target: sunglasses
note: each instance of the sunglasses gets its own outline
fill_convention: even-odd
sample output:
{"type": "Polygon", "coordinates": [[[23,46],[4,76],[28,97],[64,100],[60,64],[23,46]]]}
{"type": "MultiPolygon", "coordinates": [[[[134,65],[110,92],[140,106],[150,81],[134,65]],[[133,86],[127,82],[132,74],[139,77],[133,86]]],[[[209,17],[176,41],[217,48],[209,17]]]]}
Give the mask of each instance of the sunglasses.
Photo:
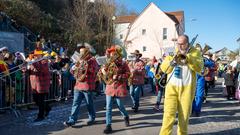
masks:
{"type": "Polygon", "coordinates": [[[186,45],[186,43],[177,43],[177,45],[186,45]]]}

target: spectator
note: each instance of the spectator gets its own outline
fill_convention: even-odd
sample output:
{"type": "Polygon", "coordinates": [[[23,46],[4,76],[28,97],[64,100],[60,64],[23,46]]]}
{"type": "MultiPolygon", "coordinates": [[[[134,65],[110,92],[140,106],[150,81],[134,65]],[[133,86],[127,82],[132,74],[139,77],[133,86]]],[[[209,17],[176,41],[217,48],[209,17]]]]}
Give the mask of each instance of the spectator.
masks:
{"type": "Polygon", "coordinates": [[[230,98],[235,96],[234,81],[234,75],[232,71],[232,67],[230,65],[229,67],[228,65],[227,70],[224,76],[225,83],[227,91],[227,99],[230,100],[230,98]]]}

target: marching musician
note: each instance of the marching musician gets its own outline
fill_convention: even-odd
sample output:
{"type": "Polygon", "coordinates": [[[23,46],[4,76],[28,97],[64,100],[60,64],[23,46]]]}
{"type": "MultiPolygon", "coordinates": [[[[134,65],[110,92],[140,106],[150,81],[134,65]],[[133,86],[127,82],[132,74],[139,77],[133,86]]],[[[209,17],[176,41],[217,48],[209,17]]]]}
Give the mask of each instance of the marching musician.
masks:
{"type": "Polygon", "coordinates": [[[135,60],[130,62],[129,64],[130,72],[131,70],[130,87],[130,94],[133,104],[132,109],[135,111],[133,112],[138,112],[139,104],[139,99],[140,91],[143,90],[144,81],[145,75],[145,65],[144,61],[140,59],[142,56],[142,54],[138,51],[140,50],[136,50],[132,53],[131,54],[135,56],[135,60]]]}
{"type": "MultiPolygon", "coordinates": [[[[165,86],[167,81],[167,75],[163,74],[163,73],[160,68],[161,63],[160,59],[159,62],[156,68],[155,73],[155,80],[157,92],[157,96],[156,103],[154,107],[154,110],[159,111],[160,109],[160,105],[163,94],[165,90],[165,86]]],[[[167,54],[163,54],[162,59],[163,60],[165,59],[166,55],[167,54]]]]}
{"type": "MultiPolygon", "coordinates": [[[[204,97],[205,81],[204,76],[209,73],[209,68],[213,67],[214,65],[214,63],[210,61],[208,61],[204,59],[204,70],[202,70],[201,74],[197,74],[197,79],[196,90],[195,97],[193,101],[192,110],[192,115],[198,117],[200,116],[202,104],[203,100],[204,102],[204,97]]],[[[201,53],[203,57],[203,54],[210,49],[212,48],[206,49],[205,50],[206,46],[202,49],[200,44],[196,44],[196,47],[195,48],[199,50],[201,53]]]]}
{"type": "Polygon", "coordinates": [[[95,84],[97,68],[97,63],[95,59],[91,54],[89,49],[87,48],[81,48],[80,51],[80,57],[78,62],[76,62],[75,67],[70,70],[72,71],[70,71],[74,76],[76,80],[76,83],[74,89],[74,97],[72,107],[71,114],[69,118],[64,124],[66,126],[73,126],[76,122],[77,121],[81,103],[84,98],[86,102],[88,111],[89,119],[87,122],[87,125],[91,125],[95,123],[95,109],[93,103],[93,92],[95,89],[95,84]]]}
{"type": "Polygon", "coordinates": [[[125,124],[127,126],[129,126],[129,116],[122,102],[122,98],[126,97],[127,93],[127,80],[130,74],[130,71],[128,66],[127,63],[122,60],[123,55],[122,48],[118,46],[114,46],[107,50],[110,54],[110,59],[103,70],[102,71],[103,75],[107,77],[106,84],[106,92],[105,90],[106,96],[106,127],[104,131],[107,134],[112,132],[112,126],[111,128],[112,118],[112,111],[113,101],[116,100],[119,109],[124,118],[125,124]]]}
{"type": "Polygon", "coordinates": [[[214,74],[216,73],[214,73],[216,69],[215,66],[216,66],[214,61],[212,60],[212,56],[213,56],[209,51],[204,59],[204,61],[211,63],[212,63],[214,64],[210,67],[208,67],[208,74],[205,75],[205,89],[204,102],[208,102],[207,101],[208,92],[211,85],[213,87],[215,84],[214,85],[215,81],[214,75],[215,76],[214,74]]]}
{"type": "MultiPolygon", "coordinates": [[[[105,68],[105,64],[103,64],[100,68],[100,69],[97,74],[98,78],[98,79],[100,82],[101,83],[103,92],[105,93],[106,89],[106,83],[103,77],[104,77],[103,74],[102,70],[105,68]]],[[[105,53],[106,59],[106,61],[109,61],[110,55],[109,51],[110,49],[111,48],[107,49],[105,53]]],[[[105,102],[103,110],[104,109],[105,111],[106,107],[106,102],[105,102]]]]}
{"type": "Polygon", "coordinates": [[[196,84],[196,73],[201,73],[203,66],[203,59],[200,52],[189,44],[189,40],[187,35],[180,35],[177,40],[177,46],[176,53],[175,57],[169,56],[166,57],[161,65],[161,69],[164,73],[168,74],[168,81],[166,85],[164,107],[163,121],[160,133],[160,135],[171,135],[173,126],[175,121],[176,113],[178,111],[178,135],[187,135],[187,130],[189,118],[190,113],[192,108],[192,104],[195,92],[196,84]]]}
{"type": "MultiPolygon", "coordinates": [[[[49,112],[50,112],[51,108],[48,104],[48,102],[44,101],[48,96],[50,85],[50,74],[48,64],[48,60],[44,59],[43,60],[36,62],[30,65],[29,72],[30,70],[30,82],[33,95],[33,98],[36,104],[39,108],[38,116],[37,119],[33,120],[36,122],[41,121],[45,118],[44,117],[48,116],[49,112]]],[[[33,55],[33,59],[36,60],[40,59],[43,57],[43,53],[42,50],[35,50],[33,55]]]]}

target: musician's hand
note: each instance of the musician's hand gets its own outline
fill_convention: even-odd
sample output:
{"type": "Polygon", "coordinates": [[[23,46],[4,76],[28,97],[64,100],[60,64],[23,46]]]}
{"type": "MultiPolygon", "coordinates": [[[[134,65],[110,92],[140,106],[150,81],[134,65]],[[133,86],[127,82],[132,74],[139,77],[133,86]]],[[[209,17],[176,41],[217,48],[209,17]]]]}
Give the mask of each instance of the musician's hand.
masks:
{"type": "Polygon", "coordinates": [[[118,80],[121,80],[122,78],[122,76],[120,74],[118,77],[118,80]]]}
{"type": "Polygon", "coordinates": [[[75,64],[76,68],[77,67],[80,65],[80,61],[77,61],[75,64]]]}
{"type": "Polygon", "coordinates": [[[131,69],[130,72],[133,73],[137,71],[136,69],[131,69]]]}
{"type": "Polygon", "coordinates": [[[118,78],[118,76],[117,75],[113,75],[113,80],[117,80],[118,78]]]}
{"type": "Polygon", "coordinates": [[[103,75],[106,75],[106,72],[105,68],[102,68],[101,71],[103,75]]]}
{"type": "Polygon", "coordinates": [[[177,64],[176,60],[172,60],[170,63],[170,66],[175,67],[177,64]]]}

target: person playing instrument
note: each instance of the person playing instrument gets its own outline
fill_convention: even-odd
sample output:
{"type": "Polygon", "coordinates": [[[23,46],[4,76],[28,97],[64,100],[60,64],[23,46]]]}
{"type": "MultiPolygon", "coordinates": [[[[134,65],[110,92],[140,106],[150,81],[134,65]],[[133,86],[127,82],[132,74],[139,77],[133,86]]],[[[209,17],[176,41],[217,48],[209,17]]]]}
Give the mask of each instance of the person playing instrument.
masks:
{"type": "Polygon", "coordinates": [[[130,89],[130,95],[133,103],[133,107],[131,108],[135,111],[133,112],[138,112],[139,104],[139,99],[140,91],[143,90],[144,81],[145,75],[145,65],[144,61],[140,59],[142,55],[139,51],[140,50],[136,50],[132,53],[131,54],[135,56],[135,61],[130,62],[129,65],[132,76],[131,80],[130,89]]]}
{"type": "Polygon", "coordinates": [[[191,114],[192,104],[196,88],[196,73],[201,73],[203,66],[203,59],[200,52],[189,44],[188,35],[180,35],[177,40],[177,48],[176,50],[177,54],[175,57],[169,56],[166,57],[160,67],[162,71],[168,75],[168,83],[166,84],[164,104],[164,108],[163,121],[160,133],[160,135],[171,135],[173,126],[175,121],[176,113],[178,111],[178,135],[187,135],[187,130],[189,118],[190,112],[191,114]]]}
{"type": "MultiPolygon", "coordinates": [[[[196,90],[195,97],[193,101],[192,110],[192,115],[198,117],[200,116],[202,104],[204,99],[205,80],[204,77],[208,72],[208,68],[210,68],[214,66],[214,63],[210,61],[204,60],[204,70],[200,73],[202,74],[197,74],[197,79],[196,90]]],[[[199,50],[201,53],[202,51],[202,55],[206,52],[204,51],[203,53],[203,50],[200,45],[201,44],[197,44],[195,48],[199,50]]]]}
{"type": "Polygon", "coordinates": [[[118,107],[120,111],[124,118],[126,127],[127,126],[129,126],[129,116],[122,102],[122,98],[126,97],[127,93],[127,80],[130,74],[130,71],[128,66],[127,63],[122,60],[123,53],[121,52],[123,51],[121,47],[117,46],[115,46],[108,50],[110,54],[110,58],[109,62],[111,62],[112,63],[107,63],[105,69],[104,68],[102,72],[106,77],[107,75],[108,80],[106,82],[106,92],[105,90],[106,96],[106,127],[103,132],[107,134],[112,132],[111,123],[112,125],[112,111],[113,101],[116,100],[118,107]]]}
{"type": "MultiPolygon", "coordinates": [[[[164,75],[160,68],[161,63],[160,59],[159,62],[156,68],[155,75],[155,80],[156,84],[157,94],[156,104],[154,106],[154,110],[159,111],[160,109],[160,105],[163,94],[165,90],[165,87],[167,79],[167,75],[164,75]],[[156,75],[159,75],[160,77],[161,78],[157,78],[156,75]]],[[[163,61],[166,56],[165,53],[162,57],[163,61]]]]}
{"type": "Polygon", "coordinates": [[[72,107],[71,114],[68,120],[65,122],[64,123],[65,126],[73,126],[76,122],[77,121],[81,103],[84,98],[86,102],[88,111],[89,119],[87,122],[87,125],[91,125],[94,124],[95,120],[95,109],[93,103],[93,93],[95,88],[95,84],[97,68],[97,63],[94,57],[92,57],[88,48],[81,48],[80,51],[80,56],[79,61],[75,64],[75,68],[72,68],[70,72],[73,74],[76,80],[76,83],[74,89],[74,97],[72,107]]]}
{"type": "Polygon", "coordinates": [[[212,55],[213,56],[209,51],[207,54],[207,58],[206,56],[204,59],[205,62],[209,62],[210,64],[210,62],[214,64],[213,66],[209,67],[208,68],[208,74],[205,75],[205,89],[204,98],[204,102],[207,102],[207,98],[209,89],[212,85],[212,87],[216,84],[214,84],[215,82],[214,73],[216,69],[215,70],[216,66],[215,63],[212,59],[212,55]]]}
{"type": "MultiPolygon", "coordinates": [[[[48,64],[48,60],[44,59],[43,60],[36,62],[30,65],[29,72],[30,70],[30,82],[33,95],[33,99],[39,108],[38,116],[34,121],[36,122],[41,121],[45,118],[44,117],[48,116],[49,112],[50,112],[51,108],[48,104],[48,102],[44,101],[48,96],[50,85],[50,74],[48,64]]],[[[35,50],[33,56],[34,60],[41,59],[43,55],[43,52],[40,50],[35,50]]]]}

